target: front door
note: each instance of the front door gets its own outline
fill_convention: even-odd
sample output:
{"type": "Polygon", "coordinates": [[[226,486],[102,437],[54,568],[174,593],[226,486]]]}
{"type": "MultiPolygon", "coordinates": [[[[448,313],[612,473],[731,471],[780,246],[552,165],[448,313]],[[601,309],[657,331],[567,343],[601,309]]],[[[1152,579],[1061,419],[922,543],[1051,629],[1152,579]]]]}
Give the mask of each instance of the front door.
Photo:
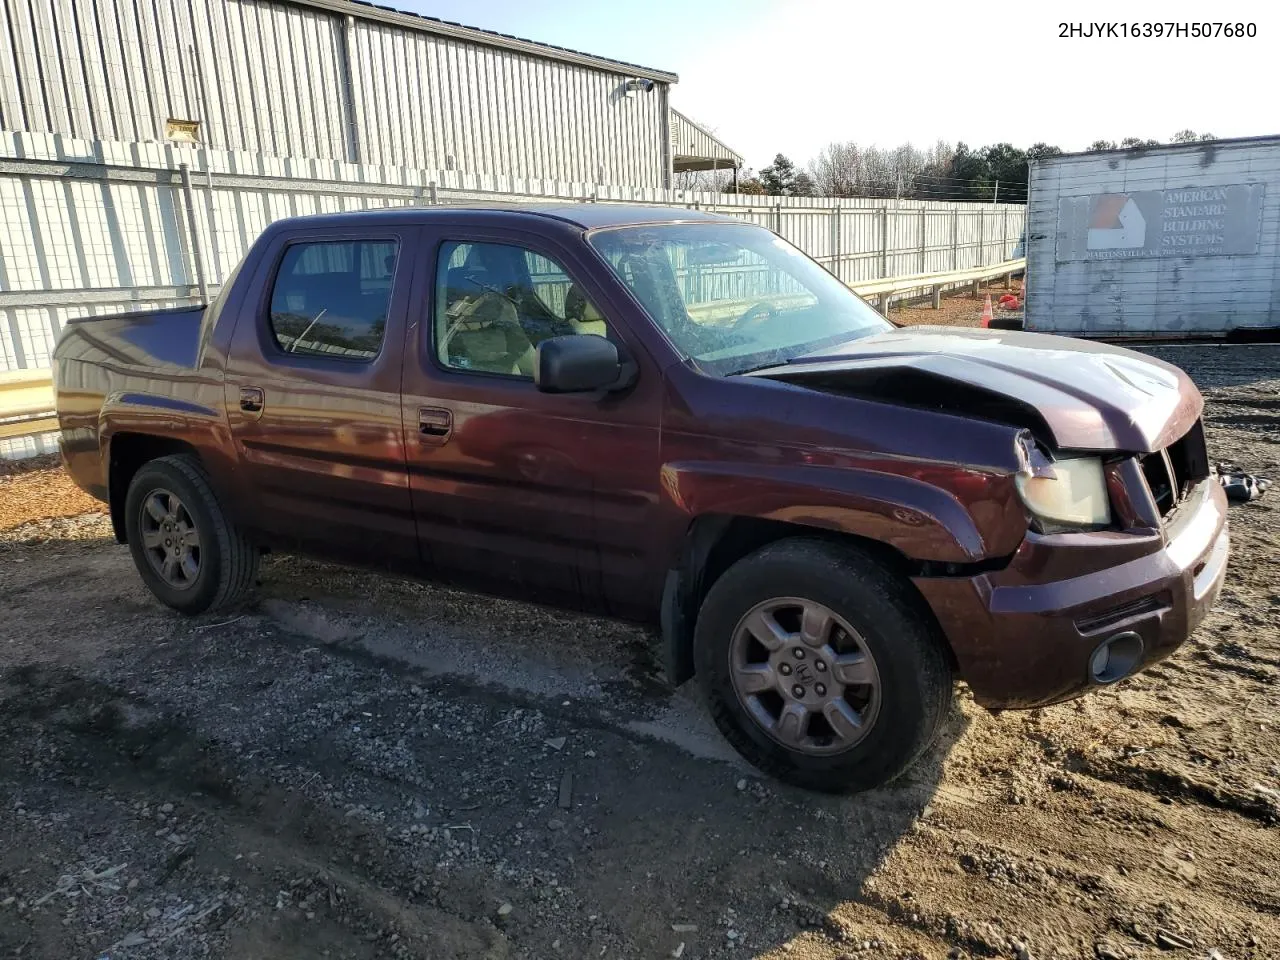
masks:
{"type": "Polygon", "coordinates": [[[308,229],[282,235],[266,255],[235,330],[225,379],[226,399],[239,462],[255,498],[244,512],[249,526],[265,541],[285,548],[333,554],[344,559],[392,565],[417,564],[419,552],[408,487],[401,412],[400,381],[415,229],[376,228],[360,233],[308,229]]]}
{"type": "Polygon", "coordinates": [[[433,284],[407,351],[403,391],[410,482],[420,535],[441,573],[459,583],[505,595],[592,610],[608,610],[601,574],[601,504],[616,516],[620,511],[638,527],[656,504],[659,481],[660,376],[632,338],[594,306],[604,299],[571,255],[532,235],[442,228],[434,243],[433,284]],[[606,335],[641,368],[638,380],[628,392],[556,395],[538,391],[531,376],[537,343],[553,335],[606,335]]]}

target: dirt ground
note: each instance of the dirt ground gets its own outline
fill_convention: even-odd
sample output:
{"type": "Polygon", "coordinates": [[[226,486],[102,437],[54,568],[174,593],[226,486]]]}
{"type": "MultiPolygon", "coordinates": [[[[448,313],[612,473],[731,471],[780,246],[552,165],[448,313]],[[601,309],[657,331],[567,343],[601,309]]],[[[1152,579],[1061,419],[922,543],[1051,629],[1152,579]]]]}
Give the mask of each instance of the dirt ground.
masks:
{"type": "Polygon", "coordinates": [[[15,461],[0,460],[0,532],[35,520],[74,516],[101,509],[100,503],[81,491],[72,483],[68,475],[57,467],[57,456],[48,456],[15,461]]]}
{"type": "MultiPolygon", "coordinates": [[[[145,592],[101,512],[19,523],[0,533],[0,958],[183,960],[187,958],[805,958],[1280,958],[1280,571],[1280,489],[1260,501],[1232,508],[1234,555],[1222,601],[1193,640],[1159,668],[1107,691],[1048,710],[990,716],[962,692],[938,748],[898,784],[850,799],[814,796],[759,777],[732,756],[687,689],[669,690],[654,668],[651,639],[631,628],[284,557],[265,565],[260,600],[232,616],[186,620],[163,609],[145,592]]],[[[1170,347],[1208,395],[1206,422],[1212,455],[1275,477],[1280,469],[1280,347],[1170,347]]],[[[32,482],[52,490],[57,478],[30,471],[0,480],[0,504],[32,482]]]]}
{"type": "Polygon", "coordinates": [[[1008,292],[1021,298],[1022,280],[1015,278],[1007,290],[1001,280],[981,285],[979,297],[975,299],[969,288],[958,289],[943,295],[940,309],[934,310],[929,299],[919,300],[906,304],[893,303],[890,308],[890,317],[894,323],[906,325],[979,326],[985,295],[990,294],[993,304],[993,315],[1012,315],[999,306],[999,298],[1008,292]]]}

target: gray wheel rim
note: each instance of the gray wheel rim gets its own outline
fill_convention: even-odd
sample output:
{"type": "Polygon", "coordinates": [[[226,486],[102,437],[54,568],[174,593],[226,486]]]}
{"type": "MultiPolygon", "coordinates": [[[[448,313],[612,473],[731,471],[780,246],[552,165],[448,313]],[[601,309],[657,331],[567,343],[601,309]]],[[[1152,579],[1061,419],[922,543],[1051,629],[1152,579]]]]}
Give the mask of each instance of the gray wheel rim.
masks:
{"type": "Polygon", "coordinates": [[[163,489],[155,489],[146,496],[139,510],[139,527],[144,555],[154,572],[170,587],[181,590],[190,589],[195,583],[200,573],[202,552],[199,532],[191,515],[180,499],[173,492],[163,489]]]}
{"type": "Polygon", "coordinates": [[[848,622],[823,604],[800,598],[787,597],[768,600],[750,609],[735,627],[730,649],[730,673],[735,694],[752,718],[774,739],[789,749],[805,754],[826,755],[846,751],[865,738],[876,721],[881,701],[881,683],[876,663],[861,635],[848,622]]]}

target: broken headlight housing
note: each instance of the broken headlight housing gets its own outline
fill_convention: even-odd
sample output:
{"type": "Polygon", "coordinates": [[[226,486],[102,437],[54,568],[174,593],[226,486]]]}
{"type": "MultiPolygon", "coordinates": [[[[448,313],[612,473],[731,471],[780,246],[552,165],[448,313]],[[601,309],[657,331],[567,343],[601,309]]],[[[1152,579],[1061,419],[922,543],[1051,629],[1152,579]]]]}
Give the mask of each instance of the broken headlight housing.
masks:
{"type": "Polygon", "coordinates": [[[1052,533],[1110,526],[1111,514],[1106,479],[1101,457],[1079,457],[1051,460],[1037,455],[1015,478],[1020,497],[1037,522],[1040,532],[1052,533]]]}

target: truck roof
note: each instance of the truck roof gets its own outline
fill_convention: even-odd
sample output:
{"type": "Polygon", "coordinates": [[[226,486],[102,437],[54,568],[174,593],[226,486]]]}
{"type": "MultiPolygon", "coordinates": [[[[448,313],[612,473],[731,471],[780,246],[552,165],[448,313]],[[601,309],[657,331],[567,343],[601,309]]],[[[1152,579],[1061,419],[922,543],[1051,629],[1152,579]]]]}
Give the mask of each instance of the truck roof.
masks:
{"type": "Polygon", "coordinates": [[[508,203],[471,202],[427,207],[408,207],[319,214],[289,219],[324,225],[383,223],[417,223],[439,218],[487,218],[499,213],[521,218],[546,218],[568,223],[583,229],[640,224],[677,222],[743,222],[736,218],[685,208],[642,204],[574,202],[508,203]]]}

